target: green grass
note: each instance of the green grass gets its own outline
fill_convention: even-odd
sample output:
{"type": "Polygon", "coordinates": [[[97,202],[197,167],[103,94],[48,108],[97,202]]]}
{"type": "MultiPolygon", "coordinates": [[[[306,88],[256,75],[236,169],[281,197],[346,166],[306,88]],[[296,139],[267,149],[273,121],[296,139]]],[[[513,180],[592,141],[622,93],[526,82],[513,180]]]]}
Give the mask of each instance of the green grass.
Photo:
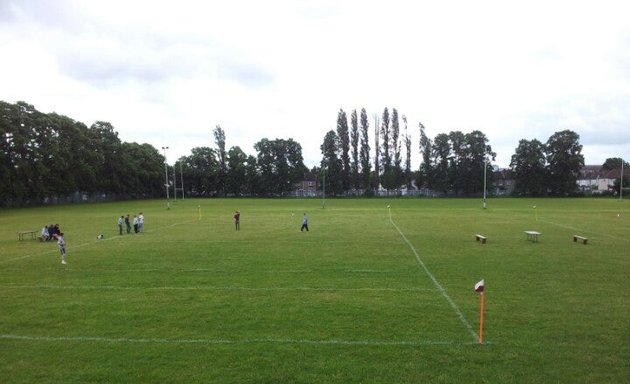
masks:
{"type": "Polygon", "coordinates": [[[162,200],[49,207],[0,211],[0,382],[5,383],[99,383],[103,382],[168,383],[218,382],[233,383],[621,383],[630,378],[630,210],[627,202],[601,199],[492,199],[483,211],[479,200],[457,199],[327,200],[323,210],[320,200],[189,200],[176,202],[169,211],[162,200]],[[36,229],[58,222],[67,236],[68,265],[61,266],[56,244],[29,240],[17,241],[17,230],[36,229]],[[145,234],[117,236],[116,217],[141,211],[146,217],[145,234]],[[472,286],[483,277],[486,282],[486,344],[477,344],[479,300],[472,286]],[[310,215],[310,233],[299,233],[303,211],[310,215]],[[231,216],[235,208],[241,211],[241,231],[234,231],[231,216]],[[524,230],[537,230],[542,234],[538,243],[526,241],[524,230]],[[571,241],[574,233],[590,238],[587,246],[571,241]],[[489,237],[484,246],[473,239],[477,232],[489,237]],[[98,233],[105,234],[105,240],[95,240],[98,233]],[[392,205],[390,219],[386,205],[392,205]]]}

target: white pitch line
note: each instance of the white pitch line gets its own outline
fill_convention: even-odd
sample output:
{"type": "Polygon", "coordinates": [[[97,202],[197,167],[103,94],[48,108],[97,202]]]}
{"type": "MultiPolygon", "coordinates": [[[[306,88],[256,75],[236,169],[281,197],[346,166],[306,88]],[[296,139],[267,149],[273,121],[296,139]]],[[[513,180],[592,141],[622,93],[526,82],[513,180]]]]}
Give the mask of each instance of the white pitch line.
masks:
{"type": "Polygon", "coordinates": [[[415,248],[402,232],[398,226],[393,222],[391,215],[391,210],[387,209],[389,210],[389,219],[391,223],[396,229],[415,255],[416,259],[425,272],[429,277],[437,288],[448,302],[459,318],[461,322],[469,332],[474,339],[478,341],[479,337],[465,317],[463,313],[447,293],[446,291],[429,270],[423,262],[415,248]]]}
{"type": "Polygon", "coordinates": [[[0,285],[0,289],[47,289],[70,290],[126,290],[130,291],[134,290],[143,291],[191,291],[196,290],[219,291],[315,291],[325,291],[358,292],[362,291],[369,292],[418,292],[431,291],[435,289],[411,288],[380,288],[376,287],[356,288],[337,288],[315,287],[258,287],[218,286],[175,287],[171,286],[155,287],[144,287],[104,286],[72,286],[50,285],[0,285]]]}
{"type": "Polygon", "coordinates": [[[57,337],[41,336],[32,336],[5,334],[1,334],[0,339],[32,341],[41,342],[89,342],[122,343],[159,344],[253,344],[258,343],[281,344],[300,344],[323,345],[375,346],[410,346],[414,347],[421,346],[446,345],[460,345],[469,343],[459,343],[452,341],[428,340],[393,341],[381,340],[350,340],[334,339],[320,340],[298,339],[257,338],[249,339],[175,339],[153,338],[115,338],[80,336],[61,336],[57,337]]]}
{"type": "Polygon", "coordinates": [[[552,222],[550,221],[545,220],[541,220],[542,222],[563,228],[578,231],[582,231],[587,233],[591,233],[597,235],[608,237],[617,240],[626,241],[626,242],[630,241],[630,239],[618,237],[605,233],[599,233],[591,230],[587,230],[570,226],[552,222]]]}
{"type": "MultiPolygon", "coordinates": [[[[14,258],[4,260],[0,260],[0,264],[9,262],[28,258],[36,256],[41,256],[46,255],[52,253],[57,253],[60,251],[56,250],[48,250],[41,253],[33,254],[26,255],[14,258]]],[[[117,236],[113,236],[92,242],[91,242],[74,245],[68,249],[70,250],[80,248],[91,245],[97,244],[100,242],[126,238],[124,235],[123,237],[117,236]]],[[[148,231],[147,233],[155,232],[162,229],[190,223],[195,221],[187,221],[185,222],[176,223],[161,227],[148,231]]],[[[56,240],[51,243],[56,244],[56,240]]]]}

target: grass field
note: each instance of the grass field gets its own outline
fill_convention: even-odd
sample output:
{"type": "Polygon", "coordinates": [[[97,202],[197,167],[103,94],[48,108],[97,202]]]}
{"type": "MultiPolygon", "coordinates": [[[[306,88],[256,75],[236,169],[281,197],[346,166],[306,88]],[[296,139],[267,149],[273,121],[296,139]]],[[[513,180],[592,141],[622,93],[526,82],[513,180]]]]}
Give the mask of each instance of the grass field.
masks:
{"type": "Polygon", "coordinates": [[[150,383],[461,383],[621,383],[630,381],[630,203],[604,199],[491,199],[484,211],[479,200],[457,199],[327,200],[323,210],[320,200],[186,200],[166,210],[163,200],[0,210],[0,383],[94,383],[117,382],[150,383]],[[59,223],[66,236],[69,265],[61,265],[56,244],[17,239],[16,230],[38,229],[49,223],[59,223]],[[141,211],[145,214],[145,233],[118,236],[116,218],[141,211]],[[479,298],[472,286],[483,277],[486,283],[485,345],[478,344],[479,298]],[[241,231],[234,231],[231,217],[235,208],[241,210],[241,231]],[[542,232],[538,244],[526,240],[525,229],[542,232]],[[308,212],[310,232],[300,233],[301,215],[308,212]],[[571,241],[574,233],[589,238],[588,246],[571,241]],[[474,241],[476,232],[488,236],[487,245],[474,241]]]}

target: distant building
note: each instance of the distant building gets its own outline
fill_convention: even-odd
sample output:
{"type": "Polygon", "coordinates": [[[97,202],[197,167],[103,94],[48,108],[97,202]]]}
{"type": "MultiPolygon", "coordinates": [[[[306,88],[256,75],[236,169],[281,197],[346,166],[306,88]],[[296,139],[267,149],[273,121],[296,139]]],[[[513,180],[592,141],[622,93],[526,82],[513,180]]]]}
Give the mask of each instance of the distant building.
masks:
{"type": "Polygon", "coordinates": [[[494,194],[498,196],[506,195],[510,195],[514,192],[516,183],[512,175],[512,171],[509,169],[499,169],[494,171],[493,178],[494,194]]]}
{"type": "MultiPolygon", "coordinates": [[[[581,170],[577,182],[579,190],[586,194],[602,194],[612,192],[614,188],[614,184],[615,180],[620,178],[621,173],[621,169],[603,170],[601,165],[586,165],[581,170]]],[[[624,169],[624,176],[630,176],[630,169],[624,169]]]]}
{"type": "Polygon", "coordinates": [[[317,175],[311,172],[305,172],[303,178],[300,182],[295,185],[294,190],[294,195],[298,197],[316,197],[317,195],[318,179],[317,175]]]}

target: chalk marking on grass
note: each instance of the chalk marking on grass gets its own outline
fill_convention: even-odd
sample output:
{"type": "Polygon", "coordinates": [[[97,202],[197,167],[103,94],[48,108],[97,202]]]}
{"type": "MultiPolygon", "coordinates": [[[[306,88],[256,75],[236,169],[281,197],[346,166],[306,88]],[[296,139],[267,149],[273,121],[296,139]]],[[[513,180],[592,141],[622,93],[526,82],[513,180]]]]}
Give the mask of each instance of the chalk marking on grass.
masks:
{"type": "Polygon", "coordinates": [[[420,257],[414,246],[412,244],[403,233],[400,229],[394,222],[391,216],[391,210],[389,210],[389,218],[390,222],[396,229],[401,236],[410,248],[415,256],[417,261],[432,281],[436,287],[448,302],[459,318],[461,322],[475,340],[479,340],[479,337],[470,324],[460,309],[450,297],[446,291],[430,271],[420,257]]]}
{"type": "MultiPolygon", "coordinates": [[[[278,269],[272,269],[262,270],[258,269],[255,271],[259,273],[280,274],[308,274],[323,273],[338,272],[347,273],[370,274],[395,274],[398,276],[408,271],[392,270],[362,269],[326,268],[328,269],[290,269],[286,270],[278,269]]],[[[196,273],[200,272],[221,273],[233,273],[233,270],[216,268],[199,268],[181,269],[159,268],[148,268],[144,269],[100,269],[99,272],[108,273],[134,273],[143,272],[141,273],[152,272],[181,273],[196,273]]],[[[91,269],[73,269],[76,271],[83,271],[92,273],[95,271],[91,269]]]]}
{"type": "Polygon", "coordinates": [[[610,238],[623,241],[630,242],[630,239],[615,236],[605,233],[601,233],[594,231],[570,226],[545,220],[541,220],[542,222],[563,228],[568,229],[570,229],[576,231],[580,231],[610,238]]]}
{"type": "Polygon", "coordinates": [[[408,341],[404,340],[398,341],[376,340],[354,340],[332,339],[317,340],[299,339],[262,338],[242,339],[175,339],[153,338],[114,338],[82,336],[60,336],[56,337],[44,336],[29,336],[23,335],[1,334],[0,339],[45,342],[90,342],[142,344],[254,344],[300,344],[323,345],[373,346],[413,346],[456,345],[473,344],[452,341],[430,340],[426,340],[408,341]]]}
{"type": "Polygon", "coordinates": [[[108,285],[100,286],[87,286],[89,285],[77,286],[45,285],[0,285],[0,289],[47,289],[70,290],[126,290],[131,291],[135,290],[142,291],[192,291],[196,290],[219,291],[315,291],[325,291],[358,292],[362,291],[371,292],[416,292],[433,291],[436,289],[416,288],[383,288],[375,287],[353,288],[319,287],[249,287],[227,286],[201,286],[179,287],[170,286],[156,287],[135,287],[113,286],[108,285]]]}

